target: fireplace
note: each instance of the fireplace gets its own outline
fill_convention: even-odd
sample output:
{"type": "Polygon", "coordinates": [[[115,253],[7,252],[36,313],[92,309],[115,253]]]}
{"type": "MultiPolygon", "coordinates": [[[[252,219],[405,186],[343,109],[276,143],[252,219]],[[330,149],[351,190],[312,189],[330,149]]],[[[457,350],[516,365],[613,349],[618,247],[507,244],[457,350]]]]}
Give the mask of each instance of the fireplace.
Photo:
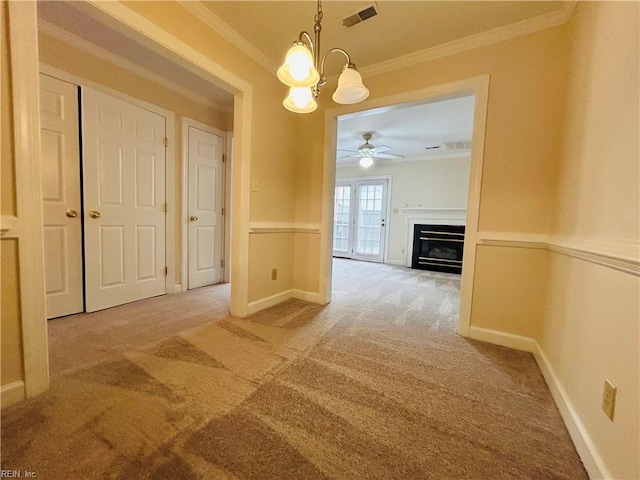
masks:
{"type": "Polygon", "coordinates": [[[462,270],[462,263],[464,244],[465,227],[456,225],[440,225],[416,224],[414,228],[413,241],[413,248],[411,268],[429,270],[460,274],[462,270]]]}

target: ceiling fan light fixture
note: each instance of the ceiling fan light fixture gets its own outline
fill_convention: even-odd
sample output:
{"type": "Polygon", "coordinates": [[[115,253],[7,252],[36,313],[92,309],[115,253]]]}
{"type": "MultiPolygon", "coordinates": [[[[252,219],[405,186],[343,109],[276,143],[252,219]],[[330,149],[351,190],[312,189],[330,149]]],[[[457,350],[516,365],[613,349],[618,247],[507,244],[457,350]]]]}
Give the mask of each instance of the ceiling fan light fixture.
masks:
{"type": "Polygon", "coordinates": [[[338,80],[338,87],[331,97],[335,102],[341,104],[353,104],[364,100],[369,96],[369,91],[363,84],[361,76],[353,64],[348,64],[345,67],[338,80]]]}
{"type": "Polygon", "coordinates": [[[278,69],[277,74],[278,79],[285,84],[291,87],[310,87],[318,83],[320,76],[314,66],[312,54],[308,47],[301,42],[297,42],[288,50],[284,64],[278,69]]]}
{"type": "Polygon", "coordinates": [[[367,155],[366,156],[362,156],[362,157],[359,162],[360,165],[365,168],[368,168],[373,165],[374,162],[372,157],[367,155]]]}

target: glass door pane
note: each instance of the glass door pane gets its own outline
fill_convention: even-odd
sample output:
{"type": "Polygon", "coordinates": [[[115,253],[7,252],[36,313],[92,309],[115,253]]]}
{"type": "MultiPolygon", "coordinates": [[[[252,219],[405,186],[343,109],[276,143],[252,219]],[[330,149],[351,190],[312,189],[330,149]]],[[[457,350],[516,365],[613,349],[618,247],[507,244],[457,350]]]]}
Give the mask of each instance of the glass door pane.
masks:
{"type": "Polygon", "coordinates": [[[383,262],[384,245],[385,223],[384,219],[386,215],[386,181],[375,182],[369,181],[367,182],[357,182],[357,189],[356,224],[356,237],[354,257],[364,260],[383,262]]]}
{"type": "Polygon", "coordinates": [[[351,216],[351,184],[339,185],[335,186],[334,209],[333,249],[335,256],[350,256],[350,238],[351,216]]]}

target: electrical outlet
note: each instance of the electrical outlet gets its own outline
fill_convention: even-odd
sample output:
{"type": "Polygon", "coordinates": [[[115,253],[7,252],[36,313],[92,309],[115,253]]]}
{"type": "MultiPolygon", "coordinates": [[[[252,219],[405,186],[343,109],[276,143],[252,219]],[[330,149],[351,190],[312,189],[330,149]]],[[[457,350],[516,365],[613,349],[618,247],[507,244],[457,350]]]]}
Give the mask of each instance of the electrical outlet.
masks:
{"type": "Polygon", "coordinates": [[[271,278],[272,280],[276,280],[278,276],[278,272],[277,268],[273,268],[271,272],[271,278]]]}
{"type": "Polygon", "coordinates": [[[614,417],[615,401],[617,389],[609,380],[605,380],[602,402],[602,408],[612,422],[614,417]]]}

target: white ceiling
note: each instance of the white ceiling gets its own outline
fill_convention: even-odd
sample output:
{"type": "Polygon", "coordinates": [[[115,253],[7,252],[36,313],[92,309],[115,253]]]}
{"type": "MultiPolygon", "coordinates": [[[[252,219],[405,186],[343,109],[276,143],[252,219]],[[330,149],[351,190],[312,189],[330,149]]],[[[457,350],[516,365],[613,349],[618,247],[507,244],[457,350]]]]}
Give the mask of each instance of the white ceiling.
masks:
{"type": "MultiPolygon", "coordinates": [[[[566,1],[415,1],[379,0],[375,2],[366,0],[344,1],[329,0],[322,3],[323,12],[321,53],[332,47],[339,47],[348,51],[354,63],[360,68],[367,67],[450,42],[560,10],[566,1]],[[380,13],[371,18],[348,29],[342,25],[342,18],[375,4],[380,13]]],[[[316,11],[316,1],[215,1],[200,1],[212,14],[244,38],[274,66],[281,64],[287,49],[298,37],[298,33],[303,29],[313,35],[314,16],[316,11]]],[[[340,55],[331,55],[327,64],[327,72],[339,74],[339,68],[344,62],[340,55]]]]}
{"type": "MultiPolygon", "coordinates": [[[[571,2],[551,1],[412,1],[380,0],[376,2],[326,0],[323,4],[322,41],[321,52],[333,46],[346,49],[363,74],[366,85],[366,71],[372,72],[400,57],[407,58],[447,45],[481,36],[487,32],[506,31],[505,35],[490,38],[506,38],[514,25],[533,21],[537,26],[544,17],[552,23],[562,16],[565,22],[571,12],[571,2]],[[342,26],[342,18],[372,4],[380,11],[378,15],[350,28],[342,26]]],[[[452,153],[441,146],[447,140],[471,140],[473,108],[473,97],[466,97],[437,103],[382,109],[362,113],[339,120],[338,150],[355,151],[363,142],[362,133],[373,133],[371,144],[375,146],[388,145],[391,153],[403,155],[407,161],[444,156],[468,155],[469,151],[452,153]],[[439,149],[425,150],[427,146],[441,145],[439,149]]],[[[300,29],[312,32],[316,1],[216,1],[183,1],[182,6],[215,29],[266,68],[274,72],[290,45],[297,37],[300,29]]],[[[217,107],[230,108],[233,104],[233,96],[193,69],[182,67],[128,36],[125,30],[110,28],[86,13],[88,7],[74,2],[47,1],[38,3],[38,12],[43,30],[48,25],[69,33],[85,42],[98,47],[107,54],[124,59],[131,65],[151,73],[153,79],[166,79],[165,83],[217,107]]],[[[343,57],[336,55],[327,64],[327,74],[338,73],[343,57]]],[[[346,156],[347,152],[339,151],[337,157],[346,156]]]]}
{"type": "MultiPolygon", "coordinates": [[[[377,147],[385,145],[391,148],[387,153],[403,155],[405,161],[423,160],[436,157],[468,156],[470,151],[447,151],[443,145],[445,141],[471,140],[473,120],[474,96],[467,96],[454,99],[419,105],[402,106],[372,110],[338,120],[337,162],[339,165],[357,163],[358,159],[340,159],[356,149],[365,142],[361,136],[365,133],[373,133],[373,138],[368,142],[377,147]],[[441,146],[437,149],[425,149],[431,146],[441,146]]],[[[376,159],[378,163],[392,160],[376,159]]]]}

